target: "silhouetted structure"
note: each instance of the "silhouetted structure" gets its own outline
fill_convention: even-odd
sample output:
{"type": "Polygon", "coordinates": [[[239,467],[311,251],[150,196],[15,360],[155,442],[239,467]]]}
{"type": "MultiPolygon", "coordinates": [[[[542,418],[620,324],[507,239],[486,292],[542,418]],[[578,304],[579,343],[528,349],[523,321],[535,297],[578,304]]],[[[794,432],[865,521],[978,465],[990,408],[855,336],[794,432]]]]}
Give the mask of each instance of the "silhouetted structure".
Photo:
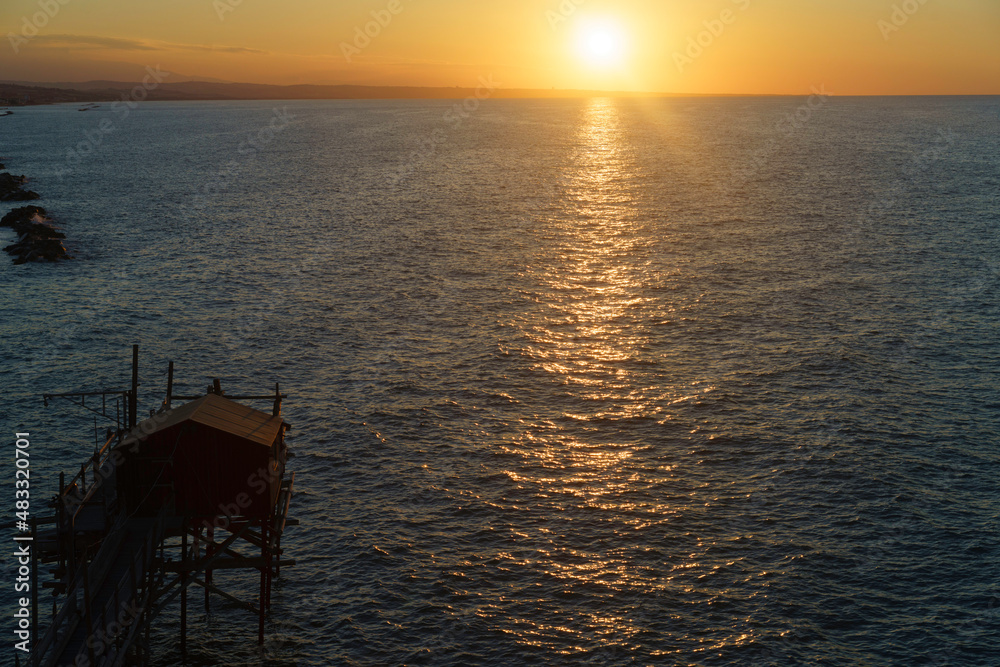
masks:
{"type": "Polygon", "coordinates": [[[41,667],[72,664],[122,665],[130,656],[148,662],[150,626],[169,603],[180,595],[181,651],[186,652],[187,592],[191,584],[204,588],[206,611],[213,593],[253,611],[258,617],[258,642],[263,642],[265,616],[270,606],[272,581],[282,567],[295,564],[282,558],[281,537],[285,527],[296,522],[287,518],[295,474],[285,477],[285,432],[290,428],[280,415],[282,395],[277,384],[273,395],[226,397],[217,379],[204,397],[173,397],[173,362],[169,367],[167,395],[161,408],[141,423],[137,421],[138,347],[133,348],[132,389],[47,395],[45,399],[64,398],[115,421],[117,426],[67,485],[61,476],[55,516],[35,521],[34,579],[35,615],[33,627],[37,629],[37,563],[55,564],[53,580],[43,585],[54,590],[53,615],[47,631],[33,643],[31,664],[41,667]],[[260,572],[257,606],[238,599],[213,584],[213,571],[225,569],[260,572]],[[273,398],[273,410],[270,415],[235,401],[273,398]],[[86,406],[86,397],[100,396],[101,409],[86,406]],[[173,409],[173,400],[190,401],[173,409]]]}

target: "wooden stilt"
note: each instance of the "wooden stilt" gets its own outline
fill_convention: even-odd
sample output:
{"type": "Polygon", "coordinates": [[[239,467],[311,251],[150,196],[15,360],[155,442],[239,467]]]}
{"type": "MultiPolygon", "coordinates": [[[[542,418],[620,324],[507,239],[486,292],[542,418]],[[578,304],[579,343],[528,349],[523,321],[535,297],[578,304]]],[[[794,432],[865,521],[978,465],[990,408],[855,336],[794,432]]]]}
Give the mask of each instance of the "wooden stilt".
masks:
{"type": "Polygon", "coordinates": [[[270,556],[269,541],[268,529],[270,521],[266,518],[262,520],[261,529],[261,541],[265,548],[262,553],[263,559],[264,586],[262,592],[262,598],[261,603],[266,611],[269,607],[270,574],[271,570],[269,556],[270,556]]]}
{"type": "Polygon", "coordinates": [[[273,562],[280,560],[280,556],[276,556],[275,550],[271,548],[271,544],[274,540],[274,534],[276,531],[273,526],[273,511],[269,522],[269,527],[268,542],[269,546],[267,560],[268,576],[267,599],[267,607],[270,612],[274,577],[275,572],[273,562]]]}
{"type": "MultiPolygon", "coordinates": [[[[275,562],[275,576],[280,576],[280,564],[281,560],[280,555],[275,562]]],[[[282,533],[278,531],[276,542],[276,548],[280,554],[281,540],[282,533]]]]}
{"type": "MultiPolygon", "coordinates": [[[[145,555],[143,560],[143,564],[151,562],[148,559],[155,557],[156,551],[156,544],[151,545],[144,540],[143,545],[145,555]]],[[[155,584],[155,571],[153,567],[148,567],[146,576],[144,577],[147,590],[153,591],[155,584]]],[[[145,650],[148,657],[151,653],[151,641],[150,637],[151,627],[151,623],[146,622],[145,631],[145,650]]],[[[161,561],[163,560],[162,547],[163,541],[161,541],[161,561]]]]}
{"type": "Polygon", "coordinates": [[[166,395],[164,400],[163,407],[166,410],[170,410],[172,405],[173,386],[174,362],[170,361],[168,365],[168,375],[166,395]]]}
{"type": "Polygon", "coordinates": [[[133,347],[132,376],[131,387],[131,399],[129,407],[129,420],[128,429],[134,428],[137,424],[137,391],[139,383],[138,376],[139,352],[139,347],[136,343],[133,347]]]}
{"type": "MultiPolygon", "coordinates": [[[[206,556],[211,557],[214,553],[214,525],[210,525],[206,529],[207,544],[206,549],[206,556]]],[[[207,614],[210,610],[210,589],[206,585],[205,590],[205,610],[207,614]]],[[[205,581],[209,586],[212,585],[213,575],[213,570],[209,568],[206,570],[205,577],[205,581]]]]}
{"type": "Polygon", "coordinates": [[[188,540],[186,521],[182,533],[182,578],[180,584],[182,588],[181,593],[181,618],[180,639],[181,651],[182,657],[186,658],[186,650],[187,596],[187,573],[186,569],[188,560],[188,540]]]}
{"type": "Polygon", "coordinates": [[[264,563],[261,569],[260,591],[259,602],[259,616],[258,643],[262,646],[264,642],[264,629],[266,609],[266,598],[267,576],[268,566],[266,561],[268,552],[267,545],[267,529],[266,520],[263,520],[261,526],[262,541],[261,544],[261,556],[264,563]]]}
{"type": "Polygon", "coordinates": [[[266,571],[267,577],[266,576],[265,607],[270,612],[271,602],[271,594],[273,579],[273,572],[272,565],[271,550],[268,548],[268,555],[266,559],[266,571]]]}

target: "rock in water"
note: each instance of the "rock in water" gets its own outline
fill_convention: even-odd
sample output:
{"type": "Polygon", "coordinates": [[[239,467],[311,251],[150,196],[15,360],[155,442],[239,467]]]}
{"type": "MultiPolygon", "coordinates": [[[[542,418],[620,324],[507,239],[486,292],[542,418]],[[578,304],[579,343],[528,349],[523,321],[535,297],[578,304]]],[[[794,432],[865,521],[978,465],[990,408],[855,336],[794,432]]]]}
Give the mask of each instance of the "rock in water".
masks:
{"type": "Polygon", "coordinates": [[[0,200],[5,201],[28,201],[40,199],[42,197],[36,192],[29,190],[18,189],[5,196],[0,197],[0,200]]]}
{"type": "Polygon", "coordinates": [[[66,236],[48,224],[50,220],[45,217],[45,210],[36,206],[28,206],[13,210],[0,220],[0,227],[10,227],[19,237],[17,242],[4,248],[6,252],[14,257],[14,264],[22,264],[30,262],[48,261],[52,262],[71,258],[61,241],[66,236]]]}
{"type": "Polygon", "coordinates": [[[0,227],[7,227],[13,229],[17,232],[20,228],[28,224],[48,222],[45,209],[37,206],[26,206],[14,209],[0,219],[0,227]]]}
{"type": "Polygon", "coordinates": [[[0,174],[0,201],[25,201],[29,200],[40,199],[40,194],[29,190],[24,190],[22,186],[28,181],[24,176],[14,176],[6,172],[0,174]]]}
{"type": "Polygon", "coordinates": [[[13,264],[18,265],[30,262],[40,262],[44,261],[53,262],[63,259],[71,258],[62,243],[56,239],[35,239],[31,240],[22,240],[15,244],[5,247],[4,251],[13,256],[13,264]]]}

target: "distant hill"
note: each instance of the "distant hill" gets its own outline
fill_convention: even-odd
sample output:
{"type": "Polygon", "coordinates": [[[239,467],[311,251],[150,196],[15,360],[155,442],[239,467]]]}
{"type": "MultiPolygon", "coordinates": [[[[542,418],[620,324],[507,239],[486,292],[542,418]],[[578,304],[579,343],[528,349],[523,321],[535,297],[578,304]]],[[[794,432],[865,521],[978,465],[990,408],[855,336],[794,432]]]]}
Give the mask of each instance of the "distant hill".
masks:
{"type": "Polygon", "coordinates": [[[0,106],[20,106],[42,104],[73,103],[83,102],[116,100],[121,98],[121,93],[113,90],[93,91],[68,90],[36,86],[8,84],[0,84],[0,106]]]}
{"type": "MultiPolygon", "coordinates": [[[[0,80],[0,85],[12,85],[32,87],[83,90],[105,89],[112,88],[117,89],[134,86],[136,83],[128,83],[128,80],[101,80],[79,81],[49,82],[42,82],[19,80],[0,80]]],[[[185,75],[181,75],[171,72],[170,77],[174,83],[200,82],[222,84],[234,83],[232,81],[185,75]]]]}
{"type": "MultiPolygon", "coordinates": [[[[176,83],[162,83],[148,92],[146,99],[158,101],[229,100],[282,100],[363,99],[463,99],[477,94],[476,88],[412,87],[342,85],[303,85],[279,86],[262,84],[226,83],[203,81],[188,81],[176,83]]],[[[64,103],[112,101],[130,97],[137,83],[103,81],[80,83],[0,83],[0,105],[13,106],[64,103]]],[[[479,89],[480,96],[499,98],[575,98],[601,96],[624,96],[637,97],[662,96],[637,93],[567,90],[500,89],[490,91],[479,89]]]]}

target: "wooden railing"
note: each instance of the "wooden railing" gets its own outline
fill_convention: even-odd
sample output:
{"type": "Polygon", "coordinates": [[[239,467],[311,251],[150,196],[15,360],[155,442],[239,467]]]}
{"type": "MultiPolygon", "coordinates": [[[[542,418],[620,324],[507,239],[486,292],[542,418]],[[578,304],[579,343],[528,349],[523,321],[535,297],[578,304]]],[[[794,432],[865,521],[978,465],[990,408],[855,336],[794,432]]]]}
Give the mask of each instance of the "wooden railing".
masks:
{"type": "Polygon", "coordinates": [[[114,434],[107,441],[94,455],[81,465],[80,471],[60,491],[57,508],[63,511],[72,508],[72,512],[69,517],[62,517],[65,522],[68,518],[68,524],[71,529],[83,507],[92,500],[96,492],[110,475],[106,475],[101,472],[109,462],[114,445],[118,439],[118,435],[114,434]],[[87,487],[88,471],[89,469],[91,484],[87,487]]]}
{"type": "MultiPolygon", "coordinates": [[[[128,522],[123,515],[112,528],[97,554],[89,563],[84,562],[69,585],[65,600],[48,629],[34,647],[32,664],[38,667],[52,667],[56,665],[81,623],[85,624],[87,637],[81,650],[86,653],[90,665],[110,664],[106,661],[123,653],[128,647],[126,636],[119,632],[112,638],[107,637],[107,629],[118,623],[121,608],[142,608],[146,602],[139,600],[140,594],[149,588],[147,580],[158,546],[163,539],[165,511],[161,511],[144,537],[142,545],[130,560],[128,571],[117,581],[112,582],[112,594],[101,608],[95,609],[93,605],[104,587],[111,567],[115,561],[128,531],[128,522]]],[[[133,631],[140,618],[133,614],[124,628],[133,631]]],[[[127,636],[129,642],[136,634],[130,631],[127,636]]],[[[75,664],[75,656],[71,656],[71,664],[75,664]]]]}

